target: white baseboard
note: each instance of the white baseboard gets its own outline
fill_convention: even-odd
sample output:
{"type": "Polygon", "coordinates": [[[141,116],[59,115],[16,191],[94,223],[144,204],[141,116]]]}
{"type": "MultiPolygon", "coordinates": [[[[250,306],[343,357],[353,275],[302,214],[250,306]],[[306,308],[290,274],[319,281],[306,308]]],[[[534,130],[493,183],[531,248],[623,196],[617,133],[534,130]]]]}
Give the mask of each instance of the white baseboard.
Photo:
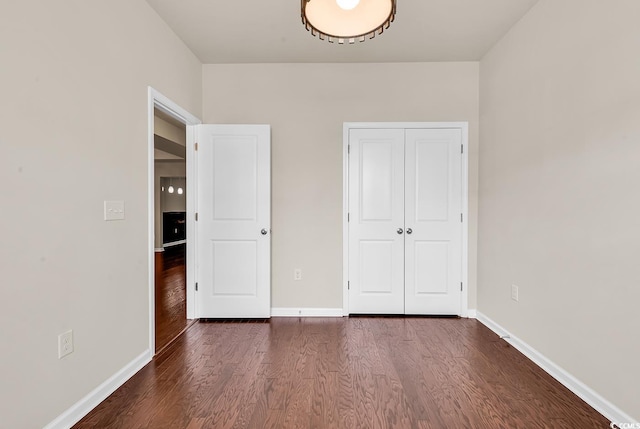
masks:
{"type": "Polygon", "coordinates": [[[467,311],[466,318],[475,319],[477,318],[477,310],[475,309],[468,309],[467,311]]]}
{"type": "Polygon", "coordinates": [[[174,246],[182,244],[186,244],[186,239],[182,240],[176,241],[175,242],[165,243],[163,245],[163,249],[174,246]]]}
{"type": "Polygon", "coordinates": [[[271,316],[274,317],[343,317],[343,308],[271,308],[271,316]]]}
{"type": "Polygon", "coordinates": [[[153,358],[149,349],[137,357],[91,392],[44,427],[43,429],[69,429],[109,396],[147,364],[153,358]]]}
{"type": "Polygon", "coordinates": [[[627,423],[636,422],[630,416],[614,405],[575,377],[542,354],[492,320],[481,312],[477,312],[476,319],[505,340],[507,342],[522,353],[542,369],[600,413],[612,422],[627,423]]]}

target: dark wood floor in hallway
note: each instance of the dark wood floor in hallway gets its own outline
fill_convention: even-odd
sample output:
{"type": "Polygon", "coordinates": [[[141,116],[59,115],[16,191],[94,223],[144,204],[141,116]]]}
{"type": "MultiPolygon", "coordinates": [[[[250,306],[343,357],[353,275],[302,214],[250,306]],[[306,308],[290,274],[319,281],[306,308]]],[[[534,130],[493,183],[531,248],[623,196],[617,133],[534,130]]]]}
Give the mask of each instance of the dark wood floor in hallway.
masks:
{"type": "Polygon", "coordinates": [[[607,420],[477,321],[471,319],[353,317],[349,318],[287,319],[277,318],[265,323],[197,323],[147,366],[80,422],[74,428],[189,428],[466,428],[609,428],[607,420]]]}
{"type": "Polygon", "coordinates": [[[161,351],[165,347],[185,329],[191,323],[186,318],[186,244],[181,244],[166,248],[164,252],[156,252],[155,257],[155,313],[156,353],[161,351]]]}

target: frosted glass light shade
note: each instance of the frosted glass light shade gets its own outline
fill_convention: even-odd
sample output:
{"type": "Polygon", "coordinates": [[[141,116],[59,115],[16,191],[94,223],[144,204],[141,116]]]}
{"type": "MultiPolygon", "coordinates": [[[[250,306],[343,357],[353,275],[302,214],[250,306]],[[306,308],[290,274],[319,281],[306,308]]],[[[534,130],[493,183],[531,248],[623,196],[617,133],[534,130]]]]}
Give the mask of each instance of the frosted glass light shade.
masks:
{"type": "Polygon", "coordinates": [[[330,42],[347,43],[352,44],[357,40],[362,42],[367,38],[373,38],[388,28],[395,18],[396,8],[396,0],[361,0],[352,10],[345,10],[334,0],[301,0],[301,16],[303,24],[308,31],[322,40],[326,39],[330,42]]]}
{"type": "Polygon", "coordinates": [[[168,192],[171,193],[175,192],[174,191],[174,188],[171,184],[168,188],[168,192]]]}

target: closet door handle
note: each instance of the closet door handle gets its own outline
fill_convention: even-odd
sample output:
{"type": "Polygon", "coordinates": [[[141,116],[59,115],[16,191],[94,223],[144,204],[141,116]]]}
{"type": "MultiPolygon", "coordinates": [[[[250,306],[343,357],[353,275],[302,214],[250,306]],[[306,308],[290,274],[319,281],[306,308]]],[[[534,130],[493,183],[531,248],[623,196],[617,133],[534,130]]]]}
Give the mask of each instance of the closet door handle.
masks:
{"type": "Polygon", "coordinates": [[[403,229],[402,228],[398,228],[397,231],[398,234],[402,234],[403,233],[403,229]]]}
{"type": "Polygon", "coordinates": [[[413,232],[411,228],[408,228],[406,231],[406,233],[410,235],[413,232]]]}

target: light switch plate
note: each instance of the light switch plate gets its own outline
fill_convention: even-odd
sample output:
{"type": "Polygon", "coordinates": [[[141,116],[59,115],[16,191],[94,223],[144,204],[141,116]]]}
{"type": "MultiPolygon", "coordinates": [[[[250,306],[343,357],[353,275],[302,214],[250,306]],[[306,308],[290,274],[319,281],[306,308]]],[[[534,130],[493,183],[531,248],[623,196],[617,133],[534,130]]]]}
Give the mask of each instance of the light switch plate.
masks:
{"type": "Polygon", "coordinates": [[[117,220],[125,220],[124,201],[104,201],[104,221],[117,220]]]}

